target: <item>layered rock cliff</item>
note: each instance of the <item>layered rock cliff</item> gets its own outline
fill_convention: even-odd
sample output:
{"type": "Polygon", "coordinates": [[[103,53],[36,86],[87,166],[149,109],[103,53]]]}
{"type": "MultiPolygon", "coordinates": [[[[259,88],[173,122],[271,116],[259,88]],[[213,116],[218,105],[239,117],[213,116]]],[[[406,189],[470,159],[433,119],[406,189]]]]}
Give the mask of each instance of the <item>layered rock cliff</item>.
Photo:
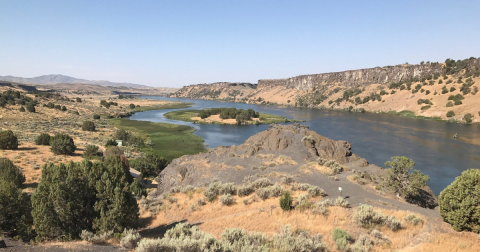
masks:
{"type": "Polygon", "coordinates": [[[463,60],[448,60],[444,63],[430,63],[411,65],[407,64],[330,73],[304,75],[283,79],[265,79],[259,80],[257,85],[248,83],[226,83],[202,84],[186,86],[171,95],[170,97],[204,99],[215,99],[229,101],[262,104],[276,104],[314,108],[353,109],[364,109],[368,111],[387,112],[408,110],[416,115],[446,119],[447,110],[453,110],[457,116],[452,119],[461,121],[466,113],[477,114],[476,108],[480,103],[475,96],[479,89],[480,77],[480,58],[471,58],[463,60]],[[459,106],[447,107],[450,95],[456,95],[460,93],[464,98],[459,106]],[[418,99],[432,101],[425,104],[418,99]]]}

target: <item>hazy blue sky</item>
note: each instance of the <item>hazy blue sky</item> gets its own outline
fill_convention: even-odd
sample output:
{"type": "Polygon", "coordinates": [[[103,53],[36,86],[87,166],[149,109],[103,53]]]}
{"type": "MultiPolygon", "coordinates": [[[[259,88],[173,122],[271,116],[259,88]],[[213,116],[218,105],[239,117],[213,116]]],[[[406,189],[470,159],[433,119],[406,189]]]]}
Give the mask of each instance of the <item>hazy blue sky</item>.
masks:
{"type": "Polygon", "coordinates": [[[346,70],[424,61],[443,61],[447,58],[462,59],[473,56],[480,57],[480,1],[297,1],[228,0],[218,1],[68,1],[26,1],[0,0],[0,75],[31,77],[47,74],[62,74],[85,79],[129,82],[154,86],[179,87],[190,84],[223,81],[240,81],[256,83],[258,79],[283,78],[299,75],[346,70]]]}

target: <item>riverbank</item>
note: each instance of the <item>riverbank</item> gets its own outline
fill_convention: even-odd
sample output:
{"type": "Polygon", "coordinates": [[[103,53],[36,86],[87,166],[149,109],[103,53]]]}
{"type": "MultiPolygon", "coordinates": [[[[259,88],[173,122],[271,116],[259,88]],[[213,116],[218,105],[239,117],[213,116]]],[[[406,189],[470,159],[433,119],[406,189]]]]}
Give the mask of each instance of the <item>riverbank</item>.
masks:
{"type": "MultiPolygon", "coordinates": [[[[205,118],[201,118],[199,114],[203,111],[201,110],[188,109],[190,110],[181,110],[169,112],[164,114],[164,117],[168,119],[177,120],[202,124],[212,124],[233,125],[238,124],[237,119],[222,119],[219,114],[213,114],[205,118]]],[[[250,118],[249,120],[245,120],[242,124],[251,124],[249,125],[258,124],[268,124],[286,122],[304,122],[304,120],[288,119],[287,117],[276,115],[264,113],[258,113],[258,118],[250,118]]]]}
{"type": "Polygon", "coordinates": [[[151,145],[141,149],[142,152],[148,153],[163,157],[169,161],[184,155],[189,155],[207,151],[203,138],[194,135],[195,129],[189,126],[164,123],[156,123],[144,121],[131,120],[127,118],[121,118],[117,119],[111,119],[110,123],[117,128],[122,128],[140,135],[142,138],[150,140],[151,145]]]}

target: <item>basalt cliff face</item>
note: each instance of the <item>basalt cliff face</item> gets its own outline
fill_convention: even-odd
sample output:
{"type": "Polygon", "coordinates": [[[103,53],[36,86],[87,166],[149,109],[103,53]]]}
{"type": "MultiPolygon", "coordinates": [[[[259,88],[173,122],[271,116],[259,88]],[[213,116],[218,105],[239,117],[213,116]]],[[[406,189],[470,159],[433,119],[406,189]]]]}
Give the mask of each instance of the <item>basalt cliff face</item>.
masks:
{"type": "MultiPolygon", "coordinates": [[[[242,83],[230,83],[226,82],[210,84],[201,84],[186,86],[174,93],[170,97],[218,100],[259,104],[275,104],[300,107],[363,110],[381,112],[397,112],[407,110],[418,116],[432,117],[462,121],[466,113],[476,114],[480,100],[475,96],[480,88],[480,58],[472,58],[459,61],[448,60],[444,63],[427,63],[415,65],[408,64],[321,74],[304,75],[283,79],[259,79],[258,84],[242,83]],[[460,93],[463,97],[462,103],[457,102],[455,107],[447,106],[450,95],[456,95],[460,93]],[[446,113],[450,110],[454,111],[456,116],[447,118],[446,113]]],[[[480,121],[478,118],[472,121],[480,121]]]]}

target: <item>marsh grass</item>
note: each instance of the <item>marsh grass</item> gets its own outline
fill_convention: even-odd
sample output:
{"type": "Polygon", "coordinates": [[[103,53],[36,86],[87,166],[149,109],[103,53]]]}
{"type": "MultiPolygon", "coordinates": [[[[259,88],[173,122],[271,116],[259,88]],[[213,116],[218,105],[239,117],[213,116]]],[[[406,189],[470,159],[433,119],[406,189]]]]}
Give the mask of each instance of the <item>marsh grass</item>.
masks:
{"type": "Polygon", "coordinates": [[[151,138],[152,146],[142,148],[142,151],[163,157],[170,161],[181,156],[195,154],[207,151],[203,144],[204,140],[200,137],[193,134],[195,130],[191,127],[183,125],[178,125],[163,123],[157,123],[124,119],[113,119],[109,121],[118,128],[124,128],[130,131],[132,131],[138,134],[143,138],[151,138]]]}

